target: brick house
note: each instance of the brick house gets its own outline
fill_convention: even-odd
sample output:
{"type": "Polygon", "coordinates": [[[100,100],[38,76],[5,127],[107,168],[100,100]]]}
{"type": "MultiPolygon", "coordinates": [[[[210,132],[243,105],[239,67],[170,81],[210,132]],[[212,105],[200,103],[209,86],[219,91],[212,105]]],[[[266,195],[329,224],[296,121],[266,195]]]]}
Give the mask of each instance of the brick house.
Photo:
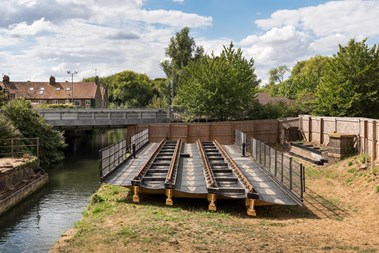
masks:
{"type": "Polygon", "coordinates": [[[76,107],[87,108],[104,108],[108,107],[108,99],[106,89],[100,84],[98,76],[95,82],[56,82],[55,77],[51,76],[49,82],[29,82],[31,81],[23,82],[11,82],[9,76],[5,75],[3,77],[3,81],[0,85],[5,95],[5,100],[11,100],[21,98],[31,101],[32,105],[43,104],[56,104],[73,103],[76,107]]]}

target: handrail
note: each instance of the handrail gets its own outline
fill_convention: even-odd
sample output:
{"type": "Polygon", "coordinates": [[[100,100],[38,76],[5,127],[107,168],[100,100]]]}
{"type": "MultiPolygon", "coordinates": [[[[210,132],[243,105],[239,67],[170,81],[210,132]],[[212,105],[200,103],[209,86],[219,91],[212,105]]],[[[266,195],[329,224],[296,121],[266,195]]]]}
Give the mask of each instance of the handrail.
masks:
{"type": "Polygon", "coordinates": [[[258,199],[259,199],[259,193],[257,193],[254,187],[244,174],[240,169],[238,166],[230,156],[224,149],[217,140],[214,140],[214,143],[217,148],[222,155],[227,161],[233,170],[237,175],[247,189],[249,190],[248,195],[249,198],[258,199]]]}
{"type": "Polygon", "coordinates": [[[206,177],[207,188],[218,188],[215,178],[212,171],[210,167],[210,165],[204,150],[202,144],[200,140],[198,138],[197,143],[197,145],[200,152],[201,159],[203,164],[205,179],[206,177]]]}
{"type": "Polygon", "coordinates": [[[165,187],[169,189],[172,189],[174,186],[176,180],[177,172],[178,167],[180,158],[180,152],[182,145],[182,141],[183,140],[179,139],[176,144],[176,145],[168,173],[165,182],[165,187]]]}
{"type": "Polygon", "coordinates": [[[131,182],[133,186],[138,186],[140,185],[144,175],[145,175],[147,171],[151,166],[153,161],[154,161],[158,154],[161,149],[167,140],[163,139],[162,140],[155,149],[151,155],[142,166],[139,171],[136,175],[132,180],[131,182]]]}

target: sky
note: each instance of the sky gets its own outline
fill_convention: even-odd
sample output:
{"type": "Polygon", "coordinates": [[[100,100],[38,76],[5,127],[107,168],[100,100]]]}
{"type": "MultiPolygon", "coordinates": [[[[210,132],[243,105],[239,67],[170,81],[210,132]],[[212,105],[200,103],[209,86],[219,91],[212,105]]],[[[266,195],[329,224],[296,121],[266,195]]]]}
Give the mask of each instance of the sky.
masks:
{"type": "Polygon", "coordinates": [[[379,43],[379,0],[357,0],[335,1],[309,0],[106,0],[0,0],[0,73],[10,75],[11,81],[48,81],[52,74],[59,81],[72,80],[67,70],[79,72],[74,77],[75,82],[94,75],[105,76],[128,70],[146,74],[151,78],[166,77],[160,66],[160,62],[166,59],[165,52],[170,39],[185,26],[191,27],[190,34],[195,40],[197,46],[203,46],[206,52],[219,54],[224,46],[233,42],[235,46],[242,49],[247,59],[253,58],[255,62],[255,70],[263,86],[267,81],[267,72],[272,68],[284,65],[291,67],[298,61],[307,59],[316,55],[332,55],[338,51],[338,45],[346,45],[350,39],[360,40],[367,38],[370,46],[379,43]]]}

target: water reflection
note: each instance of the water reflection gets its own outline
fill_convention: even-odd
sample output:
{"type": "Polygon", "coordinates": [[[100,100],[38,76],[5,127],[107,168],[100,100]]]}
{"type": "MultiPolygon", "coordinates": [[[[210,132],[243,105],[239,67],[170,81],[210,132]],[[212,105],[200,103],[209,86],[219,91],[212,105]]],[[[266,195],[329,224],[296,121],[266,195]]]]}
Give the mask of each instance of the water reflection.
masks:
{"type": "Polygon", "coordinates": [[[87,205],[90,197],[96,190],[99,186],[98,157],[98,150],[101,148],[125,138],[127,132],[123,130],[114,130],[101,133],[80,133],[80,135],[68,137],[69,147],[64,161],[49,168],[43,168],[49,173],[49,184],[46,186],[0,218],[0,252],[4,253],[35,252],[47,252],[62,233],[73,226],[82,216],[82,212],[87,205]]]}

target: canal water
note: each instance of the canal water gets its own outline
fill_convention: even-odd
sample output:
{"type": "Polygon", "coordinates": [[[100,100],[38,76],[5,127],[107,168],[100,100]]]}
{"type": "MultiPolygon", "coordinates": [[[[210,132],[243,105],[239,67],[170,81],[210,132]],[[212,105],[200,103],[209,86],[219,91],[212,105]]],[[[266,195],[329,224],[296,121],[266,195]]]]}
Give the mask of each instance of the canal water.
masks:
{"type": "Polygon", "coordinates": [[[48,185],[44,187],[4,215],[0,219],[0,253],[41,252],[47,252],[65,231],[73,227],[75,223],[81,219],[82,213],[89,203],[90,197],[99,187],[98,154],[99,149],[126,137],[126,131],[122,130],[113,130],[105,133],[85,134],[84,133],[69,140],[69,146],[66,153],[66,159],[60,163],[45,169],[49,176],[49,181],[48,185]]]}

